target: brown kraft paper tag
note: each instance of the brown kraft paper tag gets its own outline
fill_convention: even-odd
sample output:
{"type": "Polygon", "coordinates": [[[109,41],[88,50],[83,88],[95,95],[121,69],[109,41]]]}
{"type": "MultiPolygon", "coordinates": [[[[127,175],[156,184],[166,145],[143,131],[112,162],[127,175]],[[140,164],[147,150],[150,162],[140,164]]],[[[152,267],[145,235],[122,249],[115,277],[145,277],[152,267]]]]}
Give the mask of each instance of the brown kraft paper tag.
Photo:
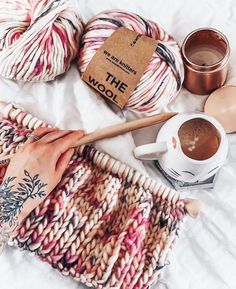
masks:
{"type": "Polygon", "coordinates": [[[157,41],[151,38],[137,33],[126,28],[123,27],[116,30],[103,44],[96,53],[88,65],[82,77],[84,81],[114,103],[121,108],[123,108],[140,80],[157,46],[157,41]]]}

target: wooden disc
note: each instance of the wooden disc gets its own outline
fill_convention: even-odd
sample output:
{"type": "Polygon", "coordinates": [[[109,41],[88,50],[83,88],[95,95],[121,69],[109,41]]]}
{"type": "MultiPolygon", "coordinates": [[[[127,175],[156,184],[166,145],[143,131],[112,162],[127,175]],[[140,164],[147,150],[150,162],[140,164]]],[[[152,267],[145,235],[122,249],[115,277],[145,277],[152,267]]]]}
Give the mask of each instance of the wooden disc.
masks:
{"type": "Polygon", "coordinates": [[[229,133],[236,132],[236,86],[225,86],[218,89],[211,93],[207,100],[206,100],[204,108],[205,113],[214,117],[221,123],[227,133],[229,133]]]}

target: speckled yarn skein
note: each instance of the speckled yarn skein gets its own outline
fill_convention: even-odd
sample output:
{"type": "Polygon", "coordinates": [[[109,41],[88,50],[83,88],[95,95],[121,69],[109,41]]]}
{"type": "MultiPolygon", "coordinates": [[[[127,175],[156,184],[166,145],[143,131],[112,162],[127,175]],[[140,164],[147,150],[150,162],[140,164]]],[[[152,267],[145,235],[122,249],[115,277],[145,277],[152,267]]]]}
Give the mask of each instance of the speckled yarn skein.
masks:
{"type": "Polygon", "coordinates": [[[83,26],[82,21],[76,13],[68,0],[0,0],[0,76],[10,79],[28,81],[48,81],[53,80],[56,76],[65,72],[70,66],[71,61],[77,56],[80,36],[83,30],[83,26]]]}
{"type": "Polygon", "coordinates": [[[139,112],[153,112],[166,105],[176,97],[181,87],[184,77],[184,72],[182,60],[179,47],[173,38],[164,31],[160,26],[153,22],[133,13],[120,11],[121,10],[114,10],[110,11],[106,11],[92,18],[85,26],[85,31],[81,40],[81,45],[78,62],[78,67],[81,74],[83,74],[92,58],[104,42],[114,31],[120,27],[125,27],[141,34],[158,40],[156,48],[144,73],[137,86],[128,100],[126,107],[127,109],[139,112]]]}

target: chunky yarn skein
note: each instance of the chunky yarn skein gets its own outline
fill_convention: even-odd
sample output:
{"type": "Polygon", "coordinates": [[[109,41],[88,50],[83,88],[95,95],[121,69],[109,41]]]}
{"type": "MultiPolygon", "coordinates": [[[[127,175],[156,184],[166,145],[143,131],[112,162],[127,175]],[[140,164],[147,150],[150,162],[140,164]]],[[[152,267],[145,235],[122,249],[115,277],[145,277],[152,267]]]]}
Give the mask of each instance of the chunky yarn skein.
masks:
{"type": "Polygon", "coordinates": [[[69,67],[72,60],[77,56],[80,36],[83,30],[83,25],[79,16],[75,13],[68,0],[0,0],[0,75],[6,78],[17,80],[32,81],[48,81],[53,80],[56,76],[65,72],[69,67]]]}
{"type": "Polygon", "coordinates": [[[172,37],[165,32],[160,26],[153,22],[145,19],[140,16],[133,13],[116,10],[106,11],[96,16],[89,21],[85,27],[85,32],[81,40],[81,47],[78,62],[78,67],[81,74],[83,74],[92,58],[103,43],[114,31],[120,27],[125,27],[136,32],[158,40],[156,48],[150,61],[143,75],[134,91],[128,100],[126,107],[130,110],[141,112],[153,112],[165,105],[175,98],[181,87],[184,76],[184,72],[182,60],[179,48],[177,44],[172,37]]]}

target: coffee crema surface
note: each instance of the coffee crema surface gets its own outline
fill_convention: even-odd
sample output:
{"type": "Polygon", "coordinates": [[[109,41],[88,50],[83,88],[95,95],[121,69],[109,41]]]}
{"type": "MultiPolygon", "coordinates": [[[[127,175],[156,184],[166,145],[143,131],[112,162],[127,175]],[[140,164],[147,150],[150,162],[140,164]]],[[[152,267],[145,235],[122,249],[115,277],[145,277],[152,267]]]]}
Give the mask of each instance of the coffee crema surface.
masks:
{"type": "Polygon", "coordinates": [[[190,158],[196,160],[204,160],[208,159],[213,156],[217,152],[220,145],[221,139],[218,130],[208,121],[204,119],[200,118],[196,118],[187,121],[181,125],[179,129],[178,134],[182,150],[185,155],[190,158]]]}

